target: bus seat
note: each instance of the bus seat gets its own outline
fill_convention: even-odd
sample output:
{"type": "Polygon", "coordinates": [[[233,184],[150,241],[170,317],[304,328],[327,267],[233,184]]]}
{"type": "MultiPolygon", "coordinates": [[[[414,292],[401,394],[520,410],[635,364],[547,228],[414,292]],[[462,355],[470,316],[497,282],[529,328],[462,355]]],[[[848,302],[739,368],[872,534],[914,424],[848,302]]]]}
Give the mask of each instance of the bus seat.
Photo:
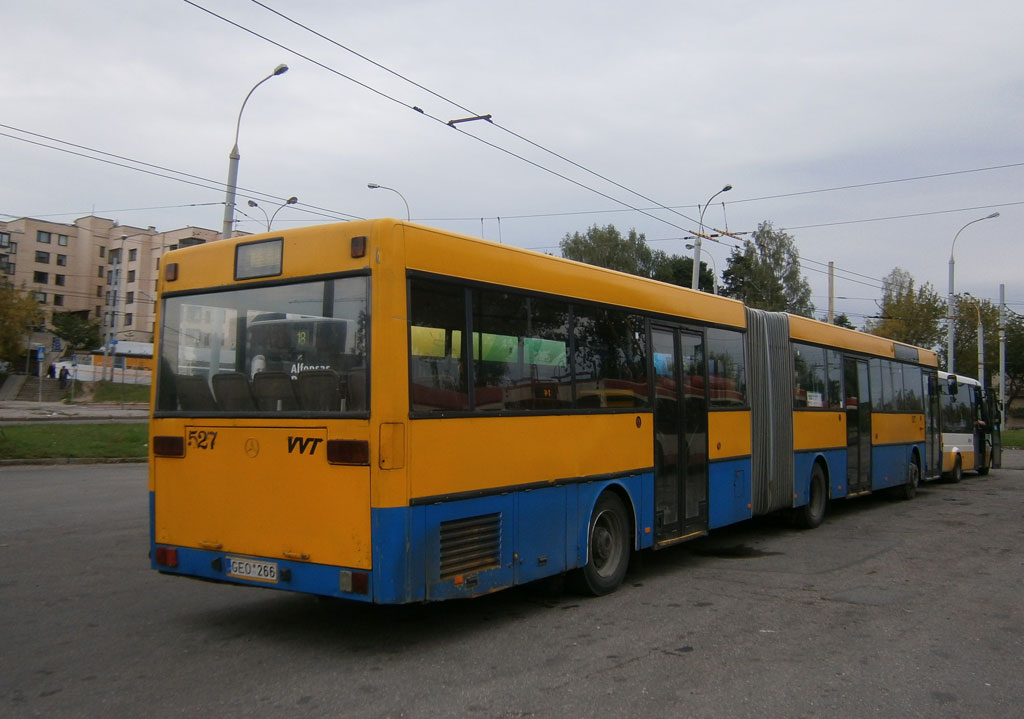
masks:
{"type": "Polygon", "coordinates": [[[347,379],[347,405],[346,409],[349,411],[364,411],[368,409],[366,405],[366,368],[356,368],[348,372],[347,379]]]}
{"type": "Polygon", "coordinates": [[[245,374],[238,372],[224,372],[213,375],[212,381],[214,394],[221,410],[230,411],[253,410],[255,407],[247,378],[245,374]]]}
{"type": "Polygon", "coordinates": [[[342,394],[341,379],[337,372],[331,369],[304,370],[298,374],[295,388],[301,410],[316,411],[331,411],[338,412],[341,408],[341,398],[342,394]]]}
{"type": "Polygon", "coordinates": [[[174,379],[177,392],[178,403],[182,411],[213,411],[217,409],[213,394],[205,376],[199,375],[175,375],[174,379]]]}
{"type": "Polygon", "coordinates": [[[295,411],[299,409],[299,404],[294,391],[290,374],[278,371],[264,371],[256,374],[252,381],[252,393],[255,400],[257,409],[265,411],[295,411]]]}

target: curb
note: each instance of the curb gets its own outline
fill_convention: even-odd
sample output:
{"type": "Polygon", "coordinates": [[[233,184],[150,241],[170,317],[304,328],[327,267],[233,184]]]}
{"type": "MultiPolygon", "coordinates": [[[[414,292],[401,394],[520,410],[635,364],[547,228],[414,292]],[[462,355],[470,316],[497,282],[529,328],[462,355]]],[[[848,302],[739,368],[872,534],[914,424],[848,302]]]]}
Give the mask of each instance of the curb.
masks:
{"type": "Polygon", "coordinates": [[[0,467],[7,466],[38,465],[69,465],[92,464],[117,464],[144,463],[148,461],[148,457],[120,458],[77,458],[65,457],[63,458],[36,458],[14,459],[0,459],[0,467]]]}

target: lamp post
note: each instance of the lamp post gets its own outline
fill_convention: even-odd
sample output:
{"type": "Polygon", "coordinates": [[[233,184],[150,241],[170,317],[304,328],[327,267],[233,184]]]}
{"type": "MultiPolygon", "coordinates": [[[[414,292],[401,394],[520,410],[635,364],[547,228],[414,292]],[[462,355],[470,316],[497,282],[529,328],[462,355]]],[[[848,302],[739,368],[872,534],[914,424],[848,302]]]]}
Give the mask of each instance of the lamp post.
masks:
{"type": "Polygon", "coordinates": [[[711,201],[720,194],[732,190],[731,184],[726,184],[723,188],[711,196],[701,209],[700,213],[699,222],[700,227],[699,232],[694,243],[694,260],[692,278],[692,289],[698,290],[699,268],[699,258],[701,246],[701,241],[703,233],[703,215],[711,201]]]}
{"type": "Polygon", "coordinates": [[[235,196],[237,183],[239,157],[238,142],[242,113],[246,104],[253,93],[260,85],[272,78],[288,71],[288,66],[280,63],[271,74],[262,79],[253,86],[244,99],[238,114],[234,144],[229,156],[229,165],[222,233],[222,237],[226,239],[231,237],[234,215],[235,196]]]}
{"type": "Polygon", "coordinates": [[[370,189],[384,189],[395,193],[400,197],[405,205],[407,212],[407,221],[411,221],[411,215],[408,203],[403,195],[396,189],[371,182],[366,185],[370,189]]]}
{"type": "Polygon", "coordinates": [[[984,366],[984,343],[983,326],[981,312],[981,303],[968,292],[962,293],[973,300],[977,312],[978,350],[978,374],[977,378],[983,390],[985,389],[984,366]]]}
{"type": "Polygon", "coordinates": [[[296,204],[298,201],[297,197],[293,196],[289,198],[282,204],[276,208],[272,215],[268,217],[266,211],[256,202],[250,199],[247,203],[250,207],[259,209],[264,215],[266,222],[267,232],[271,231],[272,224],[278,212],[285,206],[296,204]]]}
{"type": "Polygon", "coordinates": [[[947,371],[951,373],[955,372],[954,363],[954,337],[953,314],[954,290],[954,251],[956,241],[965,228],[973,224],[982,221],[999,217],[1000,212],[995,212],[987,216],[970,221],[958,230],[952,242],[949,262],[947,308],[947,371]]]}
{"type": "MultiPolygon", "coordinates": [[[[713,270],[713,286],[714,294],[718,295],[717,268],[714,256],[708,251],[698,248],[698,252],[701,252],[710,258],[713,270]]],[[[685,247],[690,250],[695,249],[695,244],[686,244],[685,247]]]]}

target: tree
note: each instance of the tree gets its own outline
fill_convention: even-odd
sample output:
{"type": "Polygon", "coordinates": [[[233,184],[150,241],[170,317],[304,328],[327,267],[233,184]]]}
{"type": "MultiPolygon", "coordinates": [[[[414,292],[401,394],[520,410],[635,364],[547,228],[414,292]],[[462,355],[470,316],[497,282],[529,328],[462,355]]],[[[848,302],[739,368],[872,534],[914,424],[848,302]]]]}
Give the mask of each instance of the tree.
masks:
{"type": "Polygon", "coordinates": [[[916,289],[913,277],[908,271],[895,267],[883,280],[882,299],[878,302],[879,314],[877,319],[868,321],[864,327],[867,332],[905,343],[927,348],[937,348],[941,343],[944,332],[942,321],[945,315],[945,302],[928,282],[916,289]]]}
{"type": "Polygon", "coordinates": [[[98,347],[101,343],[100,329],[98,324],[89,320],[86,312],[55,312],[51,321],[57,335],[67,342],[70,350],[85,349],[92,349],[98,347]]]}
{"type": "Polygon", "coordinates": [[[1012,400],[1024,394],[1024,317],[1009,312],[1006,327],[1006,390],[1004,394],[1005,401],[1007,408],[1012,400]]]}
{"type": "Polygon", "coordinates": [[[856,327],[846,314],[847,313],[841,313],[834,317],[833,324],[850,329],[856,329],[856,327]]]}
{"type": "Polygon", "coordinates": [[[625,238],[612,224],[603,227],[594,224],[582,235],[578,232],[566,235],[560,243],[560,247],[563,257],[582,262],[645,277],[652,277],[654,254],[646,243],[645,236],[632,229],[625,238]]]}
{"type": "Polygon", "coordinates": [[[811,288],[800,272],[799,254],[793,237],[787,233],[775,230],[769,221],[761,222],[750,240],[745,240],[743,247],[734,249],[728,260],[728,266],[723,273],[723,294],[741,300],[750,307],[767,310],[788,312],[794,314],[809,317],[813,315],[814,307],[811,301],[811,288]]]}
{"type": "MultiPolygon", "coordinates": [[[[692,280],[692,258],[679,255],[670,255],[660,250],[654,251],[647,245],[645,235],[631,229],[625,237],[611,224],[604,227],[592,226],[582,235],[578,232],[566,235],[560,244],[563,257],[582,262],[686,287],[690,287],[692,280]]],[[[699,280],[700,287],[710,292],[714,283],[713,275],[702,262],[699,280]]]]}
{"type": "MultiPolygon", "coordinates": [[[[987,300],[978,300],[970,296],[958,295],[954,304],[953,320],[954,328],[954,368],[956,373],[978,379],[978,323],[979,309],[984,330],[984,364],[987,384],[991,385],[993,375],[998,372],[999,362],[998,323],[998,307],[987,300]]],[[[944,350],[940,354],[944,365],[946,357],[944,350]]],[[[1009,364],[1010,354],[1008,342],[1007,360],[1009,364]]]]}
{"type": "Polygon", "coordinates": [[[0,282],[0,360],[13,362],[24,359],[26,350],[26,338],[30,328],[38,326],[43,319],[39,304],[25,290],[19,290],[9,283],[0,282]]]}

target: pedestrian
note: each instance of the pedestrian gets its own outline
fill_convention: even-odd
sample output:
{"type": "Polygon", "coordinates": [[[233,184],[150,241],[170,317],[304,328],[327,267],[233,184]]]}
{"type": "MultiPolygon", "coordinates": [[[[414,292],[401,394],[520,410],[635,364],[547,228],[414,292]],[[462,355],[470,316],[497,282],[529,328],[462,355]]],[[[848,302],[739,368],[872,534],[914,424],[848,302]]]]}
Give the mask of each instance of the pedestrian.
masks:
{"type": "Polygon", "coordinates": [[[56,377],[56,373],[55,366],[51,363],[48,368],[47,373],[48,378],[52,378],[51,379],[56,377]]]}
{"type": "Polygon", "coordinates": [[[60,369],[59,376],[59,387],[62,389],[66,388],[67,384],[68,377],[70,376],[70,372],[66,366],[64,366],[60,369]]]}

